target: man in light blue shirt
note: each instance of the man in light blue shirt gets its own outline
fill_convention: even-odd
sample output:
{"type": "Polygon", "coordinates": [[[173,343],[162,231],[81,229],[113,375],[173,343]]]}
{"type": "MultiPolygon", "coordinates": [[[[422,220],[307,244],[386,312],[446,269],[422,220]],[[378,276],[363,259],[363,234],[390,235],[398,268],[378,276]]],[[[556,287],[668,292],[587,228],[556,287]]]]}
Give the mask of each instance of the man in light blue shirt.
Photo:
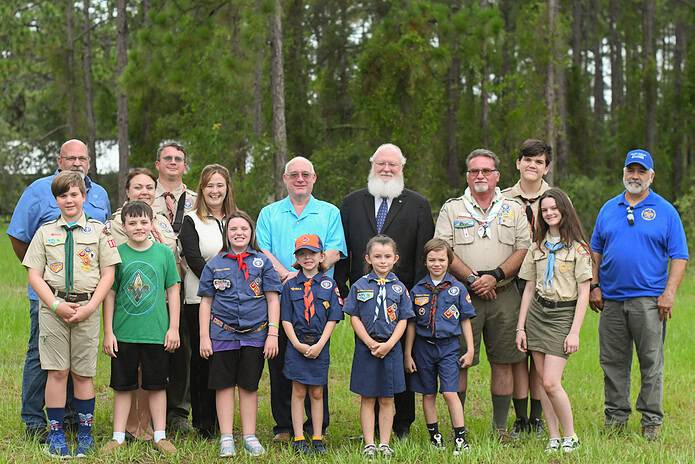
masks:
{"type": "Polygon", "coordinates": [[[592,309],[601,312],[599,324],[600,362],[604,372],[605,424],[607,428],[620,431],[625,430],[630,412],[630,371],[634,344],[638,356],[641,374],[641,387],[635,408],[642,414],[642,433],[648,441],[658,438],[663,418],[663,392],[664,342],[666,321],[670,318],[676,292],[684,275],[689,254],[684,229],[677,211],[670,203],[649,188],[654,178],[653,159],[647,151],[638,149],[628,152],[624,166],[623,182],[626,190],[606,203],[599,212],[591,240],[593,267],[590,301],[592,309]]]}
{"type": "MultiPolygon", "coordinates": [[[[84,177],[87,193],[84,209],[88,216],[103,222],[109,217],[111,213],[108,195],[104,188],[92,181],[87,175],[90,164],[88,149],[84,143],[73,138],[62,145],[57,161],[58,169],[54,174],[36,180],[25,189],[15,208],[7,231],[15,254],[21,262],[35,233],[42,224],[59,216],[60,212],[51,190],[51,183],[58,172],[65,170],[79,171],[84,177]]],[[[22,406],[21,417],[26,427],[27,437],[43,439],[46,433],[46,421],[44,413],[44,394],[46,379],[46,372],[41,370],[38,349],[38,322],[39,298],[29,286],[28,294],[30,305],[30,333],[22,380],[22,406]]]]}
{"type": "MultiPolygon", "coordinates": [[[[332,277],[334,264],[340,259],[346,256],[347,251],[340,213],[336,206],[313,197],[312,193],[317,177],[311,162],[303,157],[295,157],[286,164],[283,179],[289,196],[262,208],[257,221],[256,236],[259,248],[270,258],[283,283],[296,274],[292,267],[294,260],[294,243],[296,238],[303,234],[317,234],[321,239],[325,248],[325,264],[328,269],[326,274],[332,277]]],[[[276,425],[274,429],[275,439],[279,441],[289,440],[292,428],[290,403],[291,391],[291,382],[283,376],[284,358],[287,341],[285,333],[280,326],[279,355],[268,362],[271,382],[271,408],[276,425]]],[[[327,387],[324,391],[324,431],[329,422],[327,387]]]]}

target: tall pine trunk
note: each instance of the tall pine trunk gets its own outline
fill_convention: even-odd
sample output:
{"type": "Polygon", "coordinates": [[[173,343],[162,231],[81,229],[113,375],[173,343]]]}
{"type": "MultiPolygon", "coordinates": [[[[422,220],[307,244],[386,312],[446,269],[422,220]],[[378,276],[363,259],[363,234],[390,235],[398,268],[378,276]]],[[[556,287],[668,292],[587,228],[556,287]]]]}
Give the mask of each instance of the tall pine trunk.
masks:
{"type": "MultiPolygon", "coordinates": [[[[448,44],[451,49],[451,61],[447,73],[445,81],[446,117],[445,125],[446,131],[445,141],[446,147],[446,168],[448,185],[457,191],[460,187],[461,183],[458,158],[459,152],[457,135],[458,125],[458,114],[460,102],[461,90],[461,60],[459,46],[459,40],[454,27],[449,33],[448,44]]],[[[455,15],[460,8],[460,4],[458,0],[454,0],[451,6],[450,16],[455,15]]]]}
{"type": "Polygon", "coordinates": [[[94,97],[93,82],[92,59],[92,36],[91,31],[92,27],[90,15],[90,0],[83,0],[84,25],[83,29],[84,39],[83,66],[83,74],[85,90],[85,109],[87,128],[87,145],[91,159],[90,168],[90,174],[94,176],[97,172],[96,134],[97,130],[96,127],[97,123],[94,110],[94,97]]]}
{"type": "Polygon", "coordinates": [[[271,19],[271,71],[272,111],[273,115],[272,122],[273,138],[275,146],[274,166],[275,198],[280,199],[286,195],[286,191],[282,177],[287,159],[287,140],[285,116],[285,107],[284,84],[282,28],[282,4],[281,0],[275,0],[274,9],[271,19]]]}
{"type": "Polygon", "coordinates": [[[73,138],[77,137],[77,102],[75,68],[75,44],[74,5],[72,0],[65,0],[65,55],[66,77],[66,98],[68,106],[67,111],[67,121],[68,138],[73,138]]]}
{"type": "Polygon", "coordinates": [[[615,136],[618,129],[618,125],[619,111],[622,105],[623,97],[623,71],[622,42],[620,36],[618,25],[618,21],[620,12],[620,0],[610,0],[609,15],[610,30],[609,37],[611,73],[611,135],[615,136]]]}
{"type": "Polygon", "coordinates": [[[644,0],[643,19],[643,47],[644,79],[643,84],[644,88],[645,108],[645,145],[647,150],[651,152],[656,148],[657,87],[656,76],[656,63],[655,40],[654,32],[655,30],[655,0],[644,0]]]}
{"type": "Polygon", "coordinates": [[[127,44],[128,38],[127,21],[126,0],[116,0],[117,18],[117,63],[116,67],[117,109],[118,142],[119,152],[119,173],[118,177],[119,191],[119,204],[121,204],[126,200],[125,191],[125,182],[129,167],[128,159],[129,155],[128,120],[128,105],[127,96],[123,87],[122,77],[127,64],[127,44]]]}
{"type": "Polygon", "coordinates": [[[674,133],[673,187],[673,195],[677,198],[683,194],[683,181],[687,172],[687,140],[688,133],[681,125],[685,120],[685,116],[683,110],[683,106],[679,103],[683,101],[683,81],[684,61],[686,50],[686,38],[687,28],[684,17],[687,15],[681,14],[676,18],[675,31],[676,41],[673,59],[674,85],[674,93],[673,100],[676,113],[675,121],[677,121],[674,133]]]}

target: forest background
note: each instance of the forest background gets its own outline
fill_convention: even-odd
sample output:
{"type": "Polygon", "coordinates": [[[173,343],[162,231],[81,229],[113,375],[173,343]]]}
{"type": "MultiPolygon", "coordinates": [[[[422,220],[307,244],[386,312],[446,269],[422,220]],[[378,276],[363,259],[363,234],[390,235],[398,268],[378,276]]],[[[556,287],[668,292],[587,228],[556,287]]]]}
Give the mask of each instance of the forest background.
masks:
{"type": "Polygon", "coordinates": [[[278,170],[291,156],[304,155],[313,161],[319,176],[314,195],[339,205],[345,194],[366,184],[368,158],[378,145],[388,141],[398,144],[407,156],[406,185],[429,198],[435,213],[447,198],[461,195],[465,186],[465,156],[473,149],[486,146],[501,156],[502,186],[512,185],[518,176],[513,163],[522,140],[539,137],[553,145],[555,161],[548,180],[569,192],[588,230],[602,203],[622,189],[621,168],[627,149],[647,148],[655,157],[655,190],[678,205],[692,241],[695,236],[695,189],[692,185],[695,127],[695,0],[258,0],[140,0],[27,1],[7,0],[0,3],[0,164],[5,174],[0,199],[0,214],[9,214],[29,180],[54,171],[58,146],[70,137],[84,139],[91,148],[93,176],[109,190],[114,207],[122,200],[115,192],[129,166],[153,167],[157,147],[163,140],[180,140],[187,146],[192,165],[184,180],[195,188],[200,170],[207,163],[220,163],[231,169],[237,205],[255,215],[265,204],[284,195],[278,170]],[[118,142],[120,165],[119,174],[96,175],[96,141],[118,142]],[[39,168],[27,173],[39,158],[39,168]]]}

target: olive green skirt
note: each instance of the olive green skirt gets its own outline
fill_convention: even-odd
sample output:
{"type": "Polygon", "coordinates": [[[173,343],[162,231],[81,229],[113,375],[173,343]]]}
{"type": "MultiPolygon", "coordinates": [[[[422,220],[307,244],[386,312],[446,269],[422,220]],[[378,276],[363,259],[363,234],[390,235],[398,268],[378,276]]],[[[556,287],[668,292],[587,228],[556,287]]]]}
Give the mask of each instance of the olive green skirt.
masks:
{"type": "Polygon", "coordinates": [[[564,352],[564,341],[570,330],[574,319],[575,307],[545,308],[534,298],[529,309],[525,325],[527,340],[527,350],[538,352],[566,358],[569,356],[564,352]]]}

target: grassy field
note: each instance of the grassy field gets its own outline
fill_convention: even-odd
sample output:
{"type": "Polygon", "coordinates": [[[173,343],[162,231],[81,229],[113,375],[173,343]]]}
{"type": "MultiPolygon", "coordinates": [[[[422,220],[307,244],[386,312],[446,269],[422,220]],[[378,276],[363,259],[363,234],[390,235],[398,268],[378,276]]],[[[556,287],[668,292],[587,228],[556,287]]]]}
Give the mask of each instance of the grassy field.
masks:
{"type": "MultiPolygon", "coordinates": [[[[629,433],[617,439],[603,434],[603,394],[602,373],[598,364],[597,315],[589,311],[581,336],[580,352],[571,358],[565,373],[564,384],[573,403],[577,431],[583,446],[571,455],[546,455],[543,451],[546,441],[528,438],[509,448],[501,448],[490,436],[489,367],[485,361],[471,372],[466,417],[473,449],[466,457],[455,458],[448,453],[438,453],[429,448],[418,397],[418,415],[409,440],[393,443],[396,453],[395,462],[438,462],[551,463],[617,462],[644,463],[695,462],[695,423],[690,416],[695,414],[695,337],[692,329],[695,325],[695,278],[689,276],[680,289],[674,319],[668,324],[664,401],[666,416],[661,439],[655,443],[646,443],[639,433],[639,416],[634,413],[629,424],[629,433]]],[[[42,463],[48,460],[37,444],[24,440],[20,417],[21,377],[29,326],[28,303],[25,296],[26,274],[11,251],[4,227],[0,227],[2,234],[0,240],[0,359],[0,462],[42,463]]],[[[353,344],[353,334],[348,324],[340,323],[332,341],[332,362],[330,376],[332,420],[327,439],[330,452],[323,460],[338,462],[361,462],[361,442],[353,437],[360,435],[358,398],[348,390],[353,344]]],[[[261,381],[258,436],[269,452],[262,459],[252,459],[241,453],[234,461],[295,462],[306,460],[295,455],[285,447],[270,443],[272,436],[267,371],[261,381]]],[[[108,386],[109,360],[101,354],[96,381],[97,401],[95,434],[99,446],[111,437],[112,394],[108,386]]],[[[165,461],[192,464],[217,460],[217,442],[177,436],[174,441],[179,450],[178,455],[165,461]]],[[[104,458],[97,454],[84,462],[124,462],[151,463],[165,460],[146,443],[137,443],[115,457],[104,458]]],[[[446,439],[450,432],[444,401],[439,400],[440,426],[446,439]]],[[[633,368],[633,386],[639,385],[637,364],[633,368]]]]}

